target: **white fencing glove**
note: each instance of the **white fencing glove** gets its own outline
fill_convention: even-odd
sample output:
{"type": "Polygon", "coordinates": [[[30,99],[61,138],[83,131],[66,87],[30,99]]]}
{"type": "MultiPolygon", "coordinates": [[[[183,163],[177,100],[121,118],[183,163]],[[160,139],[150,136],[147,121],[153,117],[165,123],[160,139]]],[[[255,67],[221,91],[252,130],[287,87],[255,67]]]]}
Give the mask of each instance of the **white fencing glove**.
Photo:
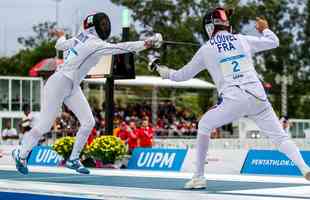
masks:
{"type": "Polygon", "coordinates": [[[169,79],[169,75],[171,71],[172,70],[167,67],[162,65],[158,67],[157,67],[156,71],[157,69],[157,71],[163,79],[169,79]]]}
{"type": "Polygon", "coordinates": [[[163,38],[161,34],[159,33],[155,33],[153,36],[146,39],[145,40],[146,45],[148,46],[148,45],[156,48],[160,48],[163,42],[163,38]]]}

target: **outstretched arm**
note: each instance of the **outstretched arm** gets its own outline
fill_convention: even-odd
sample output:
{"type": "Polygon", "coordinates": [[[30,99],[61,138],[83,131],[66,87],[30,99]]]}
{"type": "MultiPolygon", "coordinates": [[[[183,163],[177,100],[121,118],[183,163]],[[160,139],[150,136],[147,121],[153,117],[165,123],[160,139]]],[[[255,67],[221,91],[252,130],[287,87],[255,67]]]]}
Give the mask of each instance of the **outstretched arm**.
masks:
{"type": "Polygon", "coordinates": [[[126,42],[118,43],[114,44],[105,42],[97,47],[98,51],[103,55],[108,55],[113,54],[111,55],[127,53],[132,52],[139,52],[143,50],[148,48],[145,44],[145,42],[143,41],[138,41],[134,42],[126,42]]]}
{"type": "Polygon", "coordinates": [[[190,62],[185,65],[185,66],[178,70],[168,69],[170,68],[164,67],[159,67],[157,70],[162,78],[167,79],[168,79],[179,82],[188,80],[194,77],[201,71],[206,67],[205,64],[203,57],[204,58],[205,55],[206,57],[205,48],[203,45],[196,53],[190,62]]]}
{"type": "Polygon", "coordinates": [[[112,54],[112,55],[116,54],[120,54],[132,52],[139,52],[146,49],[151,48],[153,47],[158,48],[160,47],[162,42],[162,38],[161,34],[158,33],[151,37],[150,37],[143,41],[127,42],[123,42],[114,44],[105,42],[100,42],[97,46],[97,50],[103,55],[112,54]]]}

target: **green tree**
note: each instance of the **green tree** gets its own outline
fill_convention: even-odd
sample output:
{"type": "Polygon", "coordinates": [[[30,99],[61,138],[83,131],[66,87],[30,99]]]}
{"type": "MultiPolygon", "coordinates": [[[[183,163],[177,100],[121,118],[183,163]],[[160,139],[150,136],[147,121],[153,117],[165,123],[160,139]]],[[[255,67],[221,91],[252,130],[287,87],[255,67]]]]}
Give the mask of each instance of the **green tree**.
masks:
{"type": "Polygon", "coordinates": [[[310,94],[310,69],[309,71],[310,65],[310,34],[310,2],[306,0],[299,0],[299,7],[304,7],[301,14],[299,19],[298,24],[296,24],[298,32],[297,33],[297,39],[296,43],[298,44],[296,50],[298,50],[296,57],[296,64],[298,64],[300,69],[296,75],[298,77],[298,81],[294,81],[294,87],[295,91],[294,92],[299,94],[299,96],[292,96],[291,100],[293,105],[296,110],[296,116],[303,118],[310,118],[310,106],[309,102],[310,94]]]}
{"type": "Polygon", "coordinates": [[[298,75],[302,69],[302,67],[299,63],[297,58],[298,52],[297,34],[292,31],[297,28],[302,16],[301,12],[299,12],[299,5],[292,2],[294,1],[286,0],[260,0],[249,4],[253,11],[267,18],[270,24],[270,28],[277,34],[280,40],[280,47],[270,52],[263,53],[264,58],[263,67],[259,65],[261,68],[267,68],[263,71],[264,79],[267,82],[272,83],[273,86],[270,92],[273,96],[273,106],[280,114],[281,108],[281,86],[275,82],[276,75],[283,75],[283,70],[285,66],[287,69],[287,75],[293,76],[294,80],[294,84],[290,86],[288,92],[289,96],[288,103],[288,115],[291,117],[299,117],[297,112],[297,107],[301,105],[299,100],[302,93],[299,89],[303,82],[298,75]]]}
{"type": "Polygon", "coordinates": [[[51,43],[55,42],[55,38],[56,39],[53,33],[56,27],[56,23],[54,22],[44,22],[36,25],[32,27],[34,34],[33,36],[23,37],[19,37],[18,40],[19,43],[26,48],[33,48],[41,46],[43,43],[43,45],[46,43],[51,43]]]}
{"type": "Polygon", "coordinates": [[[24,48],[14,55],[10,57],[0,58],[0,74],[2,75],[23,76],[27,76],[30,68],[40,61],[46,58],[55,57],[56,53],[54,46],[55,45],[56,37],[52,33],[55,27],[55,23],[49,22],[44,22],[37,25],[33,26],[34,35],[27,37],[22,37],[18,38],[18,41],[24,48]]]}

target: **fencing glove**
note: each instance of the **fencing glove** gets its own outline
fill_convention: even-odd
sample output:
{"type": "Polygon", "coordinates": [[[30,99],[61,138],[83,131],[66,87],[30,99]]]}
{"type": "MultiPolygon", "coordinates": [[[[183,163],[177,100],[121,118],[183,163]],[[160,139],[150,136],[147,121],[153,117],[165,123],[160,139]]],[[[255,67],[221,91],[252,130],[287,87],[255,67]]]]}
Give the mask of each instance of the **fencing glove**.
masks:
{"type": "Polygon", "coordinates": [[[154,34],[152,37],[150,37],[145,40],[146,45],[149,46],[157,48],[160,48],[163,42],[163,38],[161,34],[159,33],[154,34]]]}
{"type": "Polygon", "coordinates": [[[158,67],[157,66],[157,71],[163,79],[169,79],[169,75],[171,71],[172,70],[167,67],[162,65],[158,67]]]}

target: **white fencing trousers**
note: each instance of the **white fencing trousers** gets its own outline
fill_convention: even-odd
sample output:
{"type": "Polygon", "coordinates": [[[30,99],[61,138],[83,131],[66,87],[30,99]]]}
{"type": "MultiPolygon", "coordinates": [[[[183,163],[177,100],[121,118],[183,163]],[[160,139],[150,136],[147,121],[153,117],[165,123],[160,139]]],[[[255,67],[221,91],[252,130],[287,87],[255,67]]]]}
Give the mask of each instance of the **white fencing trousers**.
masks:
{"type": "Polygon", "coordinates": [[[95,125],[95,120],[92,114],[92,112],[87,100],[82,91],[80,87],[77,88],[77,89],[72,95],[65,99],[64,103],[75,115],[78,119],[81,125],[80,126],[79,130],[76,135],[76,139],[70,158],[70,160],[74,160],[79,158],[81,151],[83,148],[88,138],[91,131],[95,125]]]}
{"type": "Polygon", "coordinates": [[[268,100],[259,99],[249,92],[234,86],[223,92],[223,99],[221,103],[205,113],[199,122],[198,128],[196,164],[197,162],[195,174],[197,176],[202,176],[204,172],[205,155],[209,145],[202,142],[209,143],[210,132],[215,128],[220,127],[233,121],[246,116],[253,120],[257,125],[261,131],[262,134],[270,138],[274,144],[278,147],[280,151],[290,158],[301,170],[309,168],[304,161],[297,147],[290,139],[287,133],[283,129],[273,109],[268,100]],[[200,137],[200,135],[204,135],[207,137],[200,137]],[[205,141],[198,141],[203,140],[205,141]]]}
{"type": "Polygon", "coordinates": [[[80,87],[74,87],[73,82],[68,78],[61,72],[56,72],[48,79],[44,87],[43,96],[43,102],[42,106],[39,120],[37,124],[30,131],[25,134],[20,151],[21,158],[26,158],[33,147],[36,146],[41,136],[46,133],[49,132],[56,118],[60,111],[61,107],[63,103],[73,112],[80,122],[81,126],[77,134],[77,138],[70,158],[74,159],[78,158],[78,154],[84,146],[89,134],[94,126],[95,122],[91,109],[80,87]]]}
{"type": "Polygon", "coordinates": [[[202,134],[210,134],[214,128],[218,128],[224,125],[232,122],[242,117],[248,117],[254,121],[257,125],[261,131],[261,133],[265,135],[271,139],[273,143],[278,144],[278,145],[285,141],[289,139],[288,134],[283,130],[281,125],[273,109],[268,100],[257,99],[254,95],[248,93],[244,90],[234,86],[223,92],[222,98],[222,102],[218,105],[212,109],[206,112],[201,119],[198,125],[198,132],[202,134]]]}

